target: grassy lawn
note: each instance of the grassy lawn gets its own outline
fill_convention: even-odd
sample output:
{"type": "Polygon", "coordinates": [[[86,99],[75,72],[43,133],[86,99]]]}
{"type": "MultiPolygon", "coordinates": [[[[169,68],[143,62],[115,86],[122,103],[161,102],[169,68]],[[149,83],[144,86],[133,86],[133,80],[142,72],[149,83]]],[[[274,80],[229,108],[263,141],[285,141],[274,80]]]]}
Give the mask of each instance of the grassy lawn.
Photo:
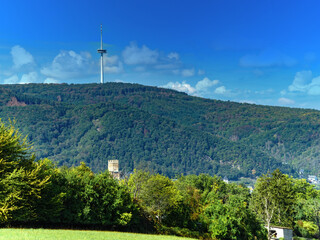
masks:
{"type": "Polygon", "coordinates": [[[97,231],[89,231],[67,230],[60,230],[38,229],[0,229],[0,240],[182,240],[186,239],[190,240],[190,238],[185,238],[173,236],[155,235],[142,234],[126,233],[117,232],[97,231]]]}

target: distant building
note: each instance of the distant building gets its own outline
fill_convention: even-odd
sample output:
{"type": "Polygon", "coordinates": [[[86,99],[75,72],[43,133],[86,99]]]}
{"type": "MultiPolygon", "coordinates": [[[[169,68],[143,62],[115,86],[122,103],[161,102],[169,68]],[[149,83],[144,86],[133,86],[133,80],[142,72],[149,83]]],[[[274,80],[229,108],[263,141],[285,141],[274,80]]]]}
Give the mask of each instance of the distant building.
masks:
{"type": "Polygon", "coordinates": [[[119,180],[120,179],[119,164],[119,160],[108,160],[108,170],[109,172],[113,177],[114,178],[119,180]]]}
{"type": "Polygon", "coordinates": [[[225,178],[224,176],[223,181],[228,184],[229,182],[228,178],[226,176],[225,178]]]}
{"type": "Polygon", "coordinates": [[[303,176],[304,174],[304,169],[300,169],[299,172],[299,176],[303,176]]]}
{"type": "Polygon", "coordinates": [[[318,178],[314,175],[308,175],[308,182],[315,184],[319,183],[318,182],[318,178]]]}
{"type": "Polygon", "coordinates": [[[281,227],[271,227],[271,235],[272,233],[271,239],[275,239],[292,240],[293,238],[293,230],[289,228],[281,227]]]}

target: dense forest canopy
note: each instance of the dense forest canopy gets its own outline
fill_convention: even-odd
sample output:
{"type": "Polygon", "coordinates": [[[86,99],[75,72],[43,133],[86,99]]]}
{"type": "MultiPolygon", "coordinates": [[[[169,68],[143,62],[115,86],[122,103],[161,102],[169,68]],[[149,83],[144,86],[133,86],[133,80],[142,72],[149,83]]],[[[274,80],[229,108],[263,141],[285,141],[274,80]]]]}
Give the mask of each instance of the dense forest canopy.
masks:
{"type": "Polygon", "coordinates": [[[294,179],[278,170],[258,177],[252,193],[244,184],[227,183],[220,177],[205,174],[180,176],[174,180],[160,174],[153,174],[147,171],[137,170],[120,180],[115,180],[108,171],[95,173],[82,161],[79,166],[69,168],[65,166],[58,167],[48,159],[35,160],[34,154],[29,143],[12,124],[7,125],[0,121],[0,227],[16,226],[23,227],[71,228],[130,231],[137,232],[147,232],[176,235],[202,239],[225,240],[236,239],[247,240],[260,240],[273,239],[274,234],[270,226],[280,226],[293,229],[296,236],[320,238],[320,197],[320,192],[304,179],[294,179]]]}
{"type": "Polygon", "coordinates": [[[205,99],[171,90],[134,84],[116,83],[104,84],[44,84],[0,85],[0,117],[4,122],[14,119],[22,135],[27,135],[33,146],[37,159],[48,157],[60,165],[77,166],[82,160],[95,172],[105,171],[108,159],[119,159],[121,170],[130,173],[134,168],[143,169],[173,177],[182,174],[198,174],[202,173],[215,174],[232,179],[236,179],[242,176],[255,177],[278,168],[285,173],[296,174],[303,169],[304,174],[318,174],[319,155],[320,111],[266,106],[205,99]]]}

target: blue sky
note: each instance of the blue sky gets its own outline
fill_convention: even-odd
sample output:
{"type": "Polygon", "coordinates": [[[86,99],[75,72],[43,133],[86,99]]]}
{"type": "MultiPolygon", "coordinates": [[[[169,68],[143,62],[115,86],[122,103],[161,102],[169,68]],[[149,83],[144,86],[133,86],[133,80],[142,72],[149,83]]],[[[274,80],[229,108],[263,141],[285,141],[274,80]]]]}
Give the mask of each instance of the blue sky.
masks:
{"type": "Polygon", "coordinates": [[[319,16],[320,2],[315,0],[303,1],[292,1],[207,0],[198,1],[178,0],[163,1],[143,0],[91,1],[55,0],[40,1],[35,0],[23,1],[11,0],[2,2],[0,12],[0,83],[98,83],[100,79],[99,55],[97,51],[100,39],[100,24],[103,23],[103,33],[104,47],[109,52],[105,58],[105,81],[113,82],[118,81],[170,88],[186,92],[191,95],[209,98],[269,105],[320,109],[320,20],[319,16]]]}

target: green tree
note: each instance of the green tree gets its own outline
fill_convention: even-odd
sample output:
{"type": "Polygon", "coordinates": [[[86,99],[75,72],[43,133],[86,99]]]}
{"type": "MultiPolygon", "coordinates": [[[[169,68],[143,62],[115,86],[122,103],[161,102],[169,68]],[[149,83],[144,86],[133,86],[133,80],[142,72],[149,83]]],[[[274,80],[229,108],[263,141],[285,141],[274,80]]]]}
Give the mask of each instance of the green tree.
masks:
{"type": "Polygon", "coordinates": [[[162,223],[162,219],[171,208],[176,205],[180,198],[179,193],[170,179],[164,176],[158,174],[156,175],[152,175],[143,186],[141,190],[141,195],[140,199],[142,204],[155,222],[162,223]]]}
{"type": "Polygon", "coordinates": [[[27,137],[23,138],[21,134],[14,126],[14,121],[7,125],[3,123],[0,118],[0,173],[10,172],[17,168],[23,168],[27,170],[31,168],[34,160],[34,156],[30,152],[31,148],[32,148],[31,144],[27,141],[27,137]]]}
{"type": "Polygon", "coordinates": [[[128,190],[125,185],[120,185],[117,180],[113,179],[111,175],[107,171],[99,174],[94,174],[89,167],[82,163],[81,162],[80,166],[71,168],[62,168],[61,174],[64,180],[58,182],[60,190],[63,194],[63,209],[61,212],[61,222],[68,224],[84,224],[100,226],[129,226],[137,220],[138,210],[132,199],[128,190]]]}
{"type": "Polygon", "coordinates": [[[225,203],[222,199],[212,199],[209,204],[205,207],[204,212],[204,216],[208,225],[208,229],[213,239],[226,240],[235,239],[233,240],[248,239],[246,240],[262,239],[260,240],[266,239],[266,234],[264,228],[256,216],[248,207],[248,203],[242,199],[240,195],[230,195],[225,203]]]}
{"type": "Polygon", "coordinates": [[[295,201],[296,199],[292,179],[286,175],[282,173],[277,169],[272,173],[266,174],[259,178],[256,183],[252,196],[252,205],[255,212],[259,215],[266,225],[268,230],[268,238],[271,239],[270,232],[270,227],[272,223],[278,225],[292,227],[293,223],[295,201]]]}
{"type": "Polygon", "coordinates": [[[46,176],[50,176],[49,182],[47,183],[45,187],[41,192],[41,196],[37,199],[35,203],[36,221],[40,223],[55,224],[60,224],[60,220],[61,213],[64,208],[63,202],[64,204],[65,193],[61,189],[62,182],[65,183],[65,179],[61,173],[61,169],[57,167],[52,161],[48,159],[41,160],[42,164],[42,172],[39,173],[39,178],[43,178],[46,176]]]}
{"type": "Polygon", "coordinates": [[[139,198],[144,185],[148,180],[150,177],[150,173],[142,170],[138,170],[134,169],[134,171],[130,176],[128,180],[126,181],[126,185],[127,185],[129,190],[133,197],[135,199],[139,198]]]}
{"type": "Polygon", "coordinates": [[[193,186],[186,184],[180,177],[174,184],[178,191],[179,191],[180,199],[174,207],[172,207],[170,211],[166,217],[163,222],[166,226],[173,227],[187,228],[191,230],[198,231],[203,231],[203,224],[200,223],[200,215],[202,207],[201,199],[201,195],[199,190],[193,186]]]}
{"type": "Polygon", "coordinates": [[[29,221],[37,218],[35,203],[41,197],[41,193],[48,183],[49,183],[50,175],[44,173],[45,171],[46,162],[44,161],[34,162],[34,157],[30,152],[31,146],[19,133],[12,124],[8,126],[1,122],[0,123],[0,221],[5,222],[12,220],[17,221],[29,221]]]}
{"type": "Polygon", "coordinates": [[[308,222],[306,221],[312,221],[310,222],[314,223],[317,228],[316,234],[317,232],[318,234],[318,239],[320,239],[320,198],[318,197],[314,197],[316,198],[312,198],[301,200],[300,201],[302,208],[301,207],[302,213],[300,216],[304,221],[302,221],[302,225],[303,229],[307,227],[303,225],[308,225],[308,222]]]}

